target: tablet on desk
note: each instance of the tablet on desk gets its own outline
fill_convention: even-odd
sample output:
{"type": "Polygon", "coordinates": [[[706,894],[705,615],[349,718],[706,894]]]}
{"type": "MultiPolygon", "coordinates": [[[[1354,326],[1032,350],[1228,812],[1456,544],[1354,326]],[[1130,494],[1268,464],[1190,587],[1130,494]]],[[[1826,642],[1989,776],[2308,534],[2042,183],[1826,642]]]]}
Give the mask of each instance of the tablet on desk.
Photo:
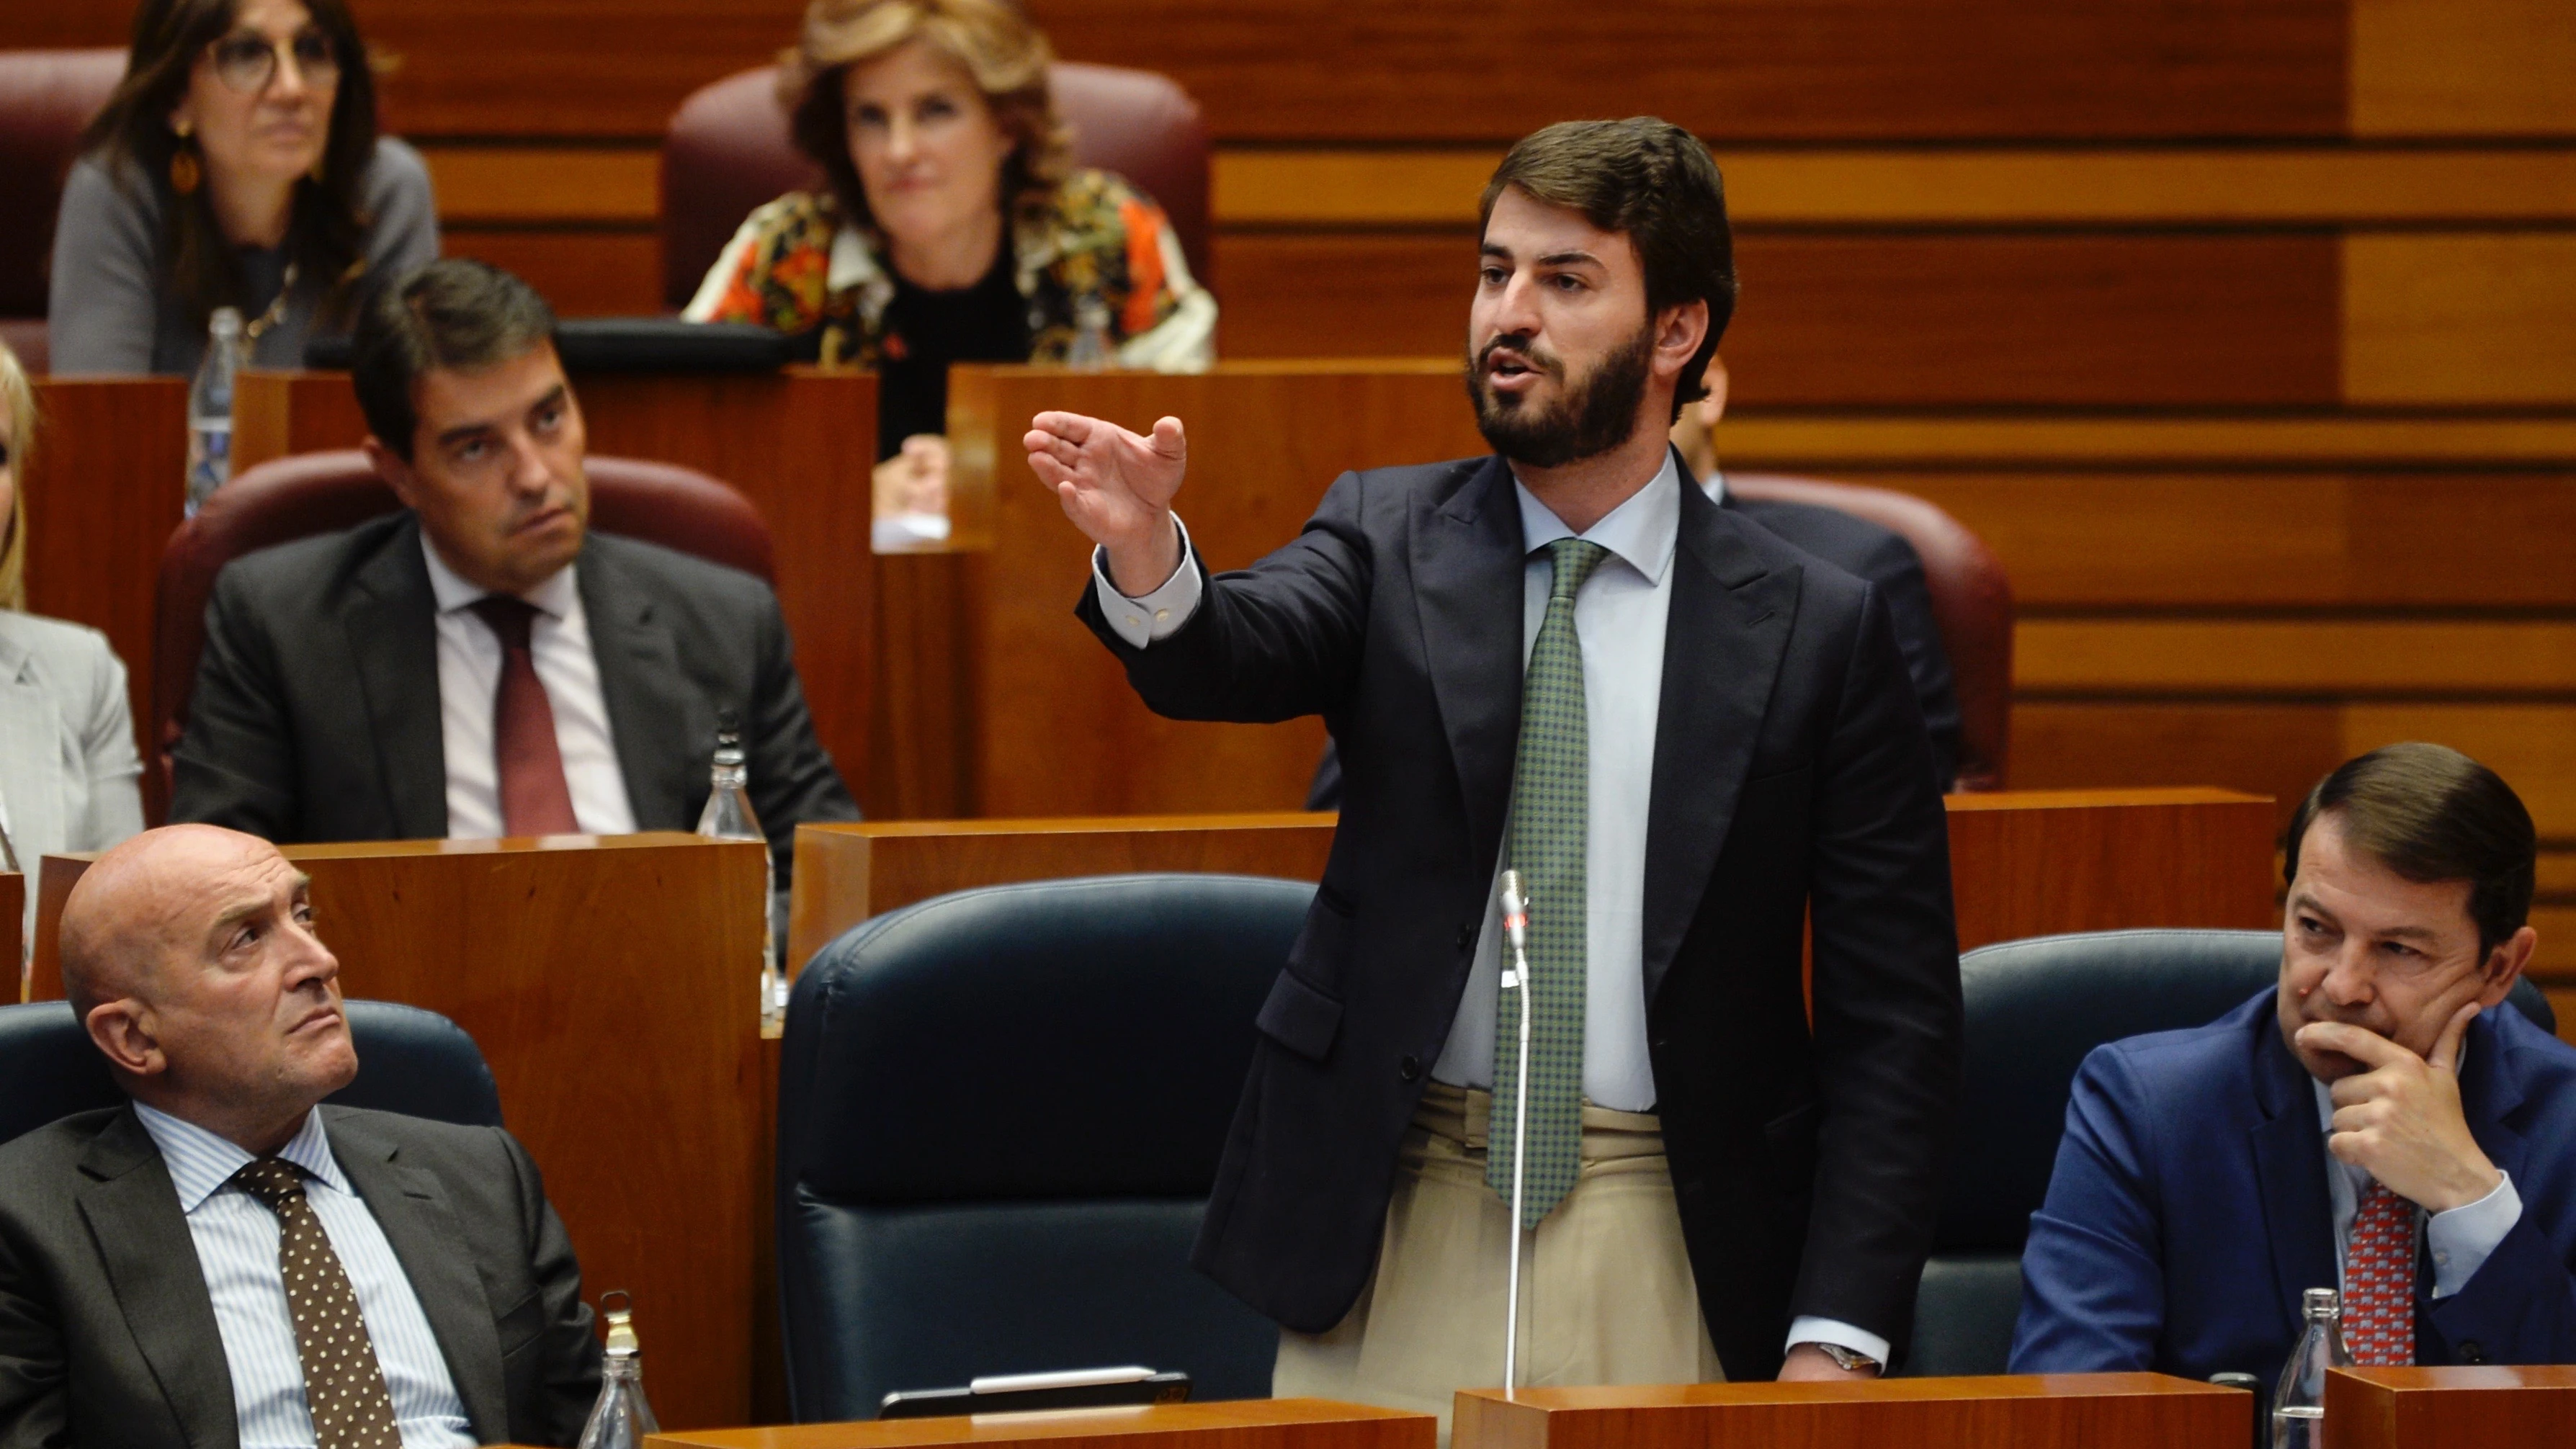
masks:
{"type": "Polygon", "coordinates": [[[1157,1372],[1145,1366],[1128,1366],[975,1378],[967,1387],[889,1392],[880,1403],[880,1419],[968,1415],[1185,1402],[1190,1396],[1193,1381],[1187,1372],[1157,1372]]]}

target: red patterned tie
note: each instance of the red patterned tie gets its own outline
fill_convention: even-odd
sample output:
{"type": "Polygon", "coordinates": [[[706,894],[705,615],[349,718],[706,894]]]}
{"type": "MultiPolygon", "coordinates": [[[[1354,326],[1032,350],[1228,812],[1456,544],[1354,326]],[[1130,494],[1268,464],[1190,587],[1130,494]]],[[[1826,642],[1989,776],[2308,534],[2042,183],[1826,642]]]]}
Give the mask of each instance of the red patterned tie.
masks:
{"type": "Polygon", "coordinates": [[[560,754],[549,699],[533,665],[531,637],[535,607],[513,596],[489,595],[468,606],[492,629],[502,646],[503,662],[496,695],[494,745],[504,831],[511,836],[557,835],[579,833],[560,754]]]}
{"type": "Polygon", "coordinates": [[[2357,1364],[2364,1367],[2411,1366],[2415,1361],[2415,1206],[2373,1180],[2359,1201],[2348,1246],[2342,1319],[2346,1343],[2357,1364]]]}

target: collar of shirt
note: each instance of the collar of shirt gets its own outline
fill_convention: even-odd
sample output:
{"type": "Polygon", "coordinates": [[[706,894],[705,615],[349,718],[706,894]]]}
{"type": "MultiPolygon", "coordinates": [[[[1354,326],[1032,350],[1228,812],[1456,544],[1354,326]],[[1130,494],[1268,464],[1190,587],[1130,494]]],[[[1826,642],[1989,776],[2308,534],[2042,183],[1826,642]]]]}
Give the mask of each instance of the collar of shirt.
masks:
{"type": "MultiPolygon", "coordinates": [[[[257,1159],[238,1145],[202,1127],[137,1101],[133,1109],[160,1151],[173,1182],[183,1214],[191,1214],[245,1166],[257,1159]]],[[[300,1130],[275,1155],[298,1166],[310,1176],[345,1194],[352,1191],[330,1150],[322,1120],[317,1109],[310,1109],[300,1130]]]]}
{"type": "MultiPolygon", "coordinates": [[[[439,613],[452,613],[463,610],[493,592],[479,587],[461,577],[446,564],[424,531],[420,540],[439,613]]],[[[554,575],[518,596],[559,624],[571,615],[577,599],[576,564],[568,564],[554,575]]]]}
{"type": "MultiPolygon", "coordinates": [[[[1680,473],[1673,453],[1667,449],[1662,466],[1650,482],[1579,536],[1604,547],[1642,575],[1649,584],[1659,584],[1673,557],[1678,538],[1680,473]]],[[[1578,536],[1521,483],[1515,469],[1515,486],[1526,552],[1534,553],[1556,540],[1578,536]]]]}

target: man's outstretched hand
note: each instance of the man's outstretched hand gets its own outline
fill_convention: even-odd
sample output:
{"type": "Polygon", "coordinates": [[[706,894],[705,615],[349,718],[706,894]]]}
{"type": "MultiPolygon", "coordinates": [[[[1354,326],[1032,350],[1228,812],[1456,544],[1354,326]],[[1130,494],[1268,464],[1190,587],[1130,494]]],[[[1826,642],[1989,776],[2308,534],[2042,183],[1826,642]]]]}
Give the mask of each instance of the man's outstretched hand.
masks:
{"type": "Polygon", "coordinates": [[[1150,593],[1172,577],[1181,561],[1178,536],[1169,507],[1183,480],[1187,453],[1183,424],[1175,417],[1160,418],[1146,437],[1109,422],[1076,414],[1051,411],[1037,414],[1024,440],[1030,466],[1040,481],[1055,491],[1068,518],[1104,549],[1111,584],[1131,598],[1150,593]]]}

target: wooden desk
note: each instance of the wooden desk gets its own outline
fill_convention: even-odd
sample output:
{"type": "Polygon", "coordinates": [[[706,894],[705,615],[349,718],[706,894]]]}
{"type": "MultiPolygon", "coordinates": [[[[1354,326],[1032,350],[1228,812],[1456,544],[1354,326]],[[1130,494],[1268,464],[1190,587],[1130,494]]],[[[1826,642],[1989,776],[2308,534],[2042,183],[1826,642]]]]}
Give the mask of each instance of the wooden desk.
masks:
{"type": "Polygon", "coordinates": [[[2498,1446],[2576,1445],[2576,1366],[2333,1369],[2326,1378],[2325,1449],[2494,1449],[2498,1446]]]}
{"type": "Polygon", "coordinates": [[[1764,1383],[1522,1390],[1510,1399],[1499,1390],[1465,1390],[1456,1395],[1453,1440],[1456,1449],[1876,1449],[2240,1449],[2251,1441],[2252,1394],[2150,1373],[2113,1374],[1906,1379],[1828,1385],[1764,1383]]]}
{"type": "MultiPolygon", "coordinates": [[[[592,453],[665,461],[699,469],[737,488],[759,507],[772,531],[777,591],[818,735],[856,792],[866,772],[874,626],[870,547],[877,383],[873,375],[798,368],[771,374],[704,376],[585,374],[574,378],[592,453]]],[[[246,373],[236,386],[236,469],[288,454],[354,447],[368,431],[345,373],[246,373]]]]}
{"type": "Polygon", "coordinates": [[[1027,469],[1020,440],[1036,411],[1069,408],[1143,430],[1167,412],[1188,422],[1192,479],[1178,503],[1195,545],[1212,568],[1241,567],[1292,539],[1336,475],[1348,469],[1483,454],[1453,361],[1226,363],[1206,374],[1176,375],[963,364],[950,372],[953,554],[881,558],[881,754],[870,766],[875,814],[916,818],[1076,816],[1294,809],[1302,805],[1325,735],[1312,717],[1267,728],[1160,720],[1138,703],[1113,658],[1070,614],[1087,574],[1087,543],[1027,469]]]}
{"type": "Polygon", "coordinates": [[[952,1445],[989,1449],[1042,1446],[1048,1449],[1345,1449],[1433,1449],[1437,1422],[1432,1416],[1315,1399],[1229,1401],[1158,1406],[667,1433],[647,1438],[648,1449],[916,1449],[952,1445]]]}
{"type": "MultiPolygon", "coordinates": [[[[761,847],[672,834],[498,842],[412,842],[288,847],[285,853],[310,875],[321,932],[340,958],[346,995],[416,1004],[445,1014],[473,1036],[494,1073],[510,1129],[532,1153],[581,1259],[586,1297],[622,1287],[633,1294],[650,1361],[650,1395],[664,1421],[681,1426],[743,1422],[753,1416],[754,1335],[775,1317],[773,1285],[755,1276],[755,1261],[773,1228],[762,1204],[772,1146],[759,1130],[765,1089],[756,1010],[765,880],[761,847]]],[[[59,996],[59,905],[92,856],[46,858],[36,997],[59,996]]]]}

